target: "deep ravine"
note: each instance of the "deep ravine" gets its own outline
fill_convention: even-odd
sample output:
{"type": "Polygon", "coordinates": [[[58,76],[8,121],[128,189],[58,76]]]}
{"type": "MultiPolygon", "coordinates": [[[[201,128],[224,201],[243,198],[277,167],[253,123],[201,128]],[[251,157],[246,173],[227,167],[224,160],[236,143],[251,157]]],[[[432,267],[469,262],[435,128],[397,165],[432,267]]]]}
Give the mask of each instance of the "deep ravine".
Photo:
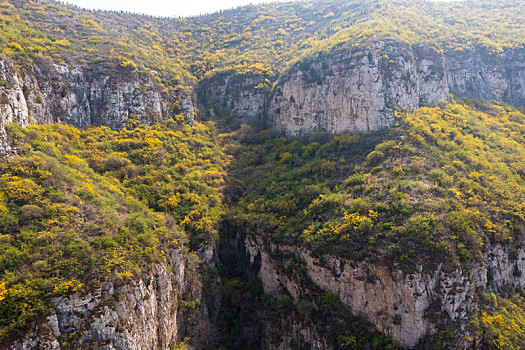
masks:
{"type": "MultiPolygon", "coordinates": [[[[178,149],[200,165],[207,165],[212,156],[199,154],[198,147],[208,141],[213,154],[229,149],[229,177],[224,182],[215,169],[198,171],[179,165],[129,191],[143,196],[129,207],[150,205],[148,191],[155,191],[164,201],[147,208],[156,213],[201,201],[190,193],[203,184],[196,182],[179,191],[178,182],[184,176],[207,180],[226,200],[217,199],[218,237],[173,243],[165,257],[132,278],[103,278],[95,287],[46,298],[46,309],[29,321],[29,326],[3,340],[0,347],[13,350],[46,349],[180,349],[187,345],[199,349],[307,349],[316,350],[365,348],[468,349],[486,340],[487,333],[477,318],[487,299],[512,296],[525,289],[525,260],[523,210],[519,203],[509,209],[497,206],[517,194],[506,189],[486,194],[487,181],[523,186],[525,167],[516,150],[524,145],[525,49],[522,45],[494,51],[477,44],[464,48],[442,48],[375,35],[363,42],[350,42],[301,57],[293,65],[273,71],[255,66],[254,71],[227,69],[199,73],[188,85],[153,70],[120,61],[91,64],[46,60],[25,61],[0,56],[0,162],[15,158],[30,148],[26,142],[19,151],[16,146],[22,134],[13,130],[8,143],[9,123],[25,128],[33,125],[66,124],[77,128],[121,131],[166,122],[176,125],[168,132],[178,139],[209,126],[210,140],[193,140],[178,149]],[[157,184],[172,179],[168,193],[157,184]],[[420,124],[408,124],[420,110],[420,124]],[[310,227],[301,226],[317,214],[310,227]],[[373,194],[381,200],[370,203],[373,194]]],[[[133,163],[118,154],[133,154],[148,138],[137,141],[125,138],[117,145],[100,141],[100,149],[115,151],[111,159],[92,163],[59,151],[48,139],[38,141],[31,153],[60,166],[52,169],[78,168],[92,175],[100,167],[97,179],[125,168],[121,183],[132,183],[145,159],[133,163]]],[[[9,204],[21,221],[44,217],[51,209],[23,205],[11,198],[9,204]]],[[[172,226],[191,223],[202,213],[195,211],[172,226]]],[[[164,166],[152,151],[150,173],[164,166]]],[[[30,268],[48,268],[40,261],[28,260],[30,268]]],[[[197,233],[216,223],[204,222],[197,233]]],[[[146,146],[158,150],[155,140],[146,146]]],[[[0,211],[5,199],[0,191],[0,211]]],[[[20,175],[8,175],[6,183],[20,175]]],[[[241,45],[236,39],[227,45],[241,45]]],[[[11,241],[8,233],[0,239],[11,241]]]]}

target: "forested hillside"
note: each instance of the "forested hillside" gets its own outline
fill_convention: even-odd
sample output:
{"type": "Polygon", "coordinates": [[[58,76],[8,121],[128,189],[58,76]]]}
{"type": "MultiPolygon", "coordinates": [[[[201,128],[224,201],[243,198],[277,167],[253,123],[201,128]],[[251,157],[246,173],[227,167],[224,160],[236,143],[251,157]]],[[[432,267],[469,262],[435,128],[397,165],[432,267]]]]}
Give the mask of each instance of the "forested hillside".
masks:
{"type": "MultiPolygon", "coordinates": [[[[344,269],[329,262],[335,255],[352,265],[364,260],[367,267],[365,278],[367,283],[388,284],[372,271],[377,259],[385,261],[391,269],[399,269],[407,276],[437,269],[475,271],[484,260],[487,248],[500,245],[512,247],[513,254],[523,257],[519,250],[525,234],[525,116],[524,111],[499,103],[457,100],[450,104],[422,108],[412,113],[399,112],[392,130],[364,135],[317,135],[291,139],[272,131],[246,130],[238,134],[240,145],[235,151],[231,184],[227,188],[226,198],[230,205],[226,217],[230,231],[244,232],[258,242],[273,246],[270,253],[283,274],[314,280],[315,275],[306,272],[310,266],[288,250],[287,246],[306,248],[317,259],[317,264],[328,269],[344,269]]],[[[523,346],[524,312],[521,296],[509,289],[498,296],[482,295],[481,310],[465,309],[476,329],[468,341],[481,341],[490,348],[517,349],[523,346]]],[[[487,269],[483,282],[499,291],[499,266],[487,269]]],[[[313,302],[317,310],[322,310],[323,295],[303,293],[301,302],[313,302]]],[[[513,279],[521,280],[522,262],[512,266],[513,279]]],[[[438,333],[439,344],[448,344],[453,333],[438,333]]],[[[465,287],[458,283],[449,296],[463,293],[465,287]]],[[[346,286],[335,286],[340,290],[346,286]]]]}
{"type": "Polygon", "coordinates": [[[522,349],[525,339],[525,1],[311,0],[248,6],[190,18],[160,18],[130,13],[87,10],[49,0],[1,0],[0,15],[0,347],[8,349],[398,349],[522,349]]]}
{"type": "Polygon", "coordinates": [[[29,60],[42,59],[57,63],[64,62],[87,64],[105,63],[109,62],[131,66],[145,72],[156,71],[162,73],[159,77],[166,86],[175,87],[179,84],[190,84],[217,70],[233,70],[277,74],[299,59],[343,45],[361,45],[371,40],[394,39],[413,44],[431,45],[440,50],[468,50],[480,45],[494,52],[522,46],[525,39],[525,16],[523,2],[519,0],[495,1],[434,2],[365,0],[361,1],[307,1],[249,6],[214,14],[180,19],[158,18],[119,12],[88,11],[46,0],[37,1],[12,0],[1,2],[0,26],[3,32],[0,42],[1,53],[6,56],[29,60]]]}
{"type": "Polygon", "coordinates": [[[213,131],[202,123],[191,128],[180,119],[149,128],[137,125],[131,125],[119,132],[104,128],[91,128],[80,130],[67,126],[46,126],[23,129],[15,126],[9,127],[9,135],[19,155],[0,163],[0,186],[1,190],[0,215],[2,279],[0,283],[0,338],[23,331],[29,322],[47,308],[46,302],[51,297],[81,290],[89,291],[107,277],[125,281],[146,271],[165,257],[169,250],[182,245],[197,246],[202,242],[214,242],[217,238],[218,223],[223,209],[220,196],[227,159],[215,141],[213,131]]]}
{"type": "Polygon", "coordinates": [[[366,135],[310,136],[297,139],[278,137],[270,131],[243,134],[243,147],[235,161],[239,172],[235,177],[243,180],[245,195],[241,198],[232,198],[237,204],[234,214],[241,224],[252,225],[247,232],[265,232],[274,240],[290,241],[309,246],[315,251],[332,251],[358,259],[373,256],[387,256],[408,270],[427,264],[468,264],[473,260],[481,258],[481,250],[484,244],[517,240],[524,234],[525,163],[524,158],[525,115],[519,109],[499,104],[457,101],[448,105],[422,108],[412,113],[398,113],[396,127],[389,131],[366,135]]]}

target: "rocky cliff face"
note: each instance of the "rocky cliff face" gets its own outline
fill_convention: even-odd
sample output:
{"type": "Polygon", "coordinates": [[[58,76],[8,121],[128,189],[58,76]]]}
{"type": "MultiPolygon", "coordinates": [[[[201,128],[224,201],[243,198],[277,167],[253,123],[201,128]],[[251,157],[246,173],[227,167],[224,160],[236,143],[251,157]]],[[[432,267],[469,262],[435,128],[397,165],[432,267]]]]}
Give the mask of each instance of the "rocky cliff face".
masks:
{"type": "MultiPolygon", "coordinates": [[[[277,297],[289,297],[297,304],[303,291],[297,278],[283,273],[283,263],[274,257],[290,254],[301,263],[308,279],[321,289],[335,293],[341,301],[352,313],[363,316],[370,321],[381,331],[392,336],[392,338],[407,347],[414,347],[426,337],[431,336],[437,331],[439,324],[455,325],[456,339],[461,339],[472,332],[469,316],[478,309],[476,293],[489,290],[494,291],[503,289],[518,290],[525,286],[525,278],[521,273],[525,268],[525,250],[512,251],[498,244],[487,248],[484,253],[483,259],[468,270],[460,269],[446,272],[441,265],[431,271],[425,271],[421,268],[417,272],[406,274],[399,269],[380,262],[356,261],[327,254],[318,258],[304,248],[284,245],[266,244],[259,238],[246,237],[245,247],[249,255],[251,264],[258,266],[258,275],[265,293],[277,297]]],[[[469,343],[452,344],[460,348],[467,348],[469,343]]]]}
{"type": "Polygon", "coordinates": [[[157,81],[154,72],[142,73],[130,68],[107,64],[89,68],[78,66],[59,65],[44,63],[20,66],[7,59],[0,59],[0,145],[0,153],[5,152],[5,132],[3,124],[15,123],[24,126],[31,123],[46,124],[54,122],[65,123],[80,127],[92,124],[105,125],[112,128],[123,128],[131,116],[135,116],[140,122],[149,124],[173,117],[173,109],[172,104],[177,98],[180,102],[181,109],[189,121],[193,120],[194,112],[192,99],[182,92],[177,96],[168,96],[157,81]]]}
{"type": "Polygon", "coordinates": [[[337,348],[336,338],[342,330],[337,328],[341,324],[349,325],[356,320],[347,310],[340,310],[342,314],[330,307],[315,311],[313,305],[306,303],[302,315],[288,301],[288,290],[279,288],[279,281],[290,280],[289,286],[294,283],[295,302],[300,298],[311,298],[308,282],[301,278],[285,273],[282,264],[272,260],[267,249],[256,245],[265,242],[256,239],[250,240],[234,226],[226,221],[222,229],[219,245],[219,260],[221,268],[221,275],[226,286],[224,291],[219,319],[233,319],[229,324],[233,329],[224,326],[220,329],[223,336],[222,343],[226,348],[238,349],[242,348],[279,350],[292,349],[313,349],[320,350],[337,348]],[[255,285],[258,291],[261,287],[264,294],[258,297],[250,292],[255,285]],[[231,281],[236,285],[243,280],[242,289],[232,292],[231,281]],[[329,321],[319,315],[329,315],[329,321]],[[238,324],[242,325],[241,329],[236,328],[238,324]],[[234,301],[230,300],[233,295],[234,301]]]}
{"type": "Polygon", "coordinates": [[[24,85],[16,71],[16,66],[12,62],[5,60],[0,60],[0,157],[7,153],[9,145],[7,143],[7,138],[5,128],[5,124],[15,123],[26,127],[30,121],[26,97],[24,91],[28,92],[28,88],[24,89],[24,85]]]}
{"type": "Polygon", "coordinates": [[[205,105],[209,110],[213,109],[214,113],[223,114],[230,112],[242,123],[255,120],[261,120],[265,115],[265,109],[266,97],[268,90],[268,81],[266,75],[250,74],[238,74],[226,72],[217,74],[202,81],[197,88],[197,94],[201,103],[205,105]]]}
{"type": "Polygon", "coordinates": [[[489,54],[485,49],[477,48],[476,50],[470,51],[449,52],[445,54],[447,65],[447,78],[450,91],[456,95],[474,99],[495,100],[499,100],[516,106],[525,107],[525,49],[522,48],[498,54],[489,54]]]}
{"type": "Polygon", "coordinates": [[[332,133],[351,132],[368,132],[388,127],[394,123],[394,106],[400,106],[412,109],[418,107],[421,102],[431,104],[448,99],[446,79],[443,73],[443,61],[436,55],[430,55],[422,59],[417,59],[415,54],[410,48],[378,41],[374,48],[365,51],[357,50],[346,50],[330,54],[323,54],[294,67],[285,81],[276,88],[269,109],[274,124],[277,128],[294,135],[319,131],[332,133]]]}
{"type": "MultiPolygon", "coordinates": [[[[525,49],[517,49],[499,54],[492,54],[481,48],[470,51],[459,51],[440,53],[431,48],[390,42],[377,41],[364,48],[344,49],[311,57],[294,66],[270,92],[268,76],[261,74],[220,73],[202,81],[196,88],[200,103],[216,114],[224,115],[230,113],[241,123],[252,121],[264,121],[291,135],[320,131],[332,133],[373,131],[391,126],[394,122],[394,110],[396,106],[414,110],[422,103],[431,105],[449,99],[449,92],[461,97],[500,100],[518,106],[525,106],[525,49]]],[[[79,126],[99,124],[115,128],[122,128],[132,114],[144,123],[153,123],[173,116],[172,99],[179,100],[181,109],[191,123],[194,117],[194,103],[189,92],[182,92],[177,96],[167,96],[155,79],[155,74],[138,73],[134,69],[117,66],[103,66],[92,68],[37,64],[21,69],[9,60],[1,59],[0,65],[0,152],[5,153],[5,133],[1,123],[16,123],[20,125],[61,122],[79,126]]]]}
{"type": "Polygon", "coordinates": [[[7,141],[7,137],[3,118],[0,117],[0,157],[2,157],[9,152],[10,149],[7,141]]]}
{"type": "Polygon", "coordinates": [[[499,54],[492,54],[481,48],[470,51],[448,52],[442,55],[432,49],[423,47],[410,47],[395,43],[376,42],[372,49],[357,52],[350,50],[321,55],[297,65],[276,89],[269,107],[269,114],[276,127],[292,135],[322,131],[331,133],[352,132],[366,132],[392,126],[395,105],[412,110],[422,103],[431,105],[441,101],[447,101],[449,92],[462,97],[489,100],[499,100],[518,106],[525,106],[525,49],[512,50],[499,54]]]}
{"type": "Polygon", "coordinates": [[[191,333],[188,329],[195,328],[199,320],[203,320],[198,309],[193,310],[184,303],[200,298],[200,287],[196,275],[197,266],[187,259],[181,250],[174,250],[166,263],[156,265],[150,273],[144,275],[141,279],[127,283],[106,281],[93,291],[87,294],[75,294],[53,298],[51,310],[42,321],[35,322],[33,330],[11,344],[6,348],[19,350],[30,349],[60,349],[64,348],[87,349],[167,349],[191,333]]]}
{"type": "Polygon", "coordinates": [[[199,95],[208,107],[217,106],[228,109],[242,122],[260,119],[262,115],[270,124],[291,135],[306,134],[319,131],[333,133],[351,132],[358,133],[386,128],[394,124],[394,107],[413,109],[423,104],[433,105],[439,102],[448,100],[450,93],[462,97],[490,100],[499,100],[521,107],[525,106],[525,49],[509,50],[500,54],[490,53],[481,48],[465,51],[456,51],[441,53],[430,47],[407,45],[395,42],[378,41],[363,47],[341,49],[311,57],[297,64],[287,73],[282,76],[272,92],[265,88],[252,89],[261,82],[261,77],[240,75],[219,75],[203,82],[199,87],[199,95]]]}

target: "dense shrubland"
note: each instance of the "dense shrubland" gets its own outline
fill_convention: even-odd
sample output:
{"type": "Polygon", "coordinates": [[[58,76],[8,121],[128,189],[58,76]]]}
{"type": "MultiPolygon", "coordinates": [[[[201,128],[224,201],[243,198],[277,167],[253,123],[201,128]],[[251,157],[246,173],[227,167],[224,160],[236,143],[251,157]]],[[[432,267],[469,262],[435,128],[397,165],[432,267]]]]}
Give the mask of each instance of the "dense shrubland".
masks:
{"type": "Polygon", "coordinates": [[[482,297],[481,303],[482,309],[478,316],[474,318],[472,322],[476,329],[476,335],[485,341],[482,344],[491,349],[503,349],[516,350],[525,348],[525,300],[522,294],[517,294],[506,295],[490,293],[485,293],[482,297]]]}
{"type": "Polygon", "coordinates": [[[47,308],[50,297],[76,291],[87,292],[103,278],[125,281],[136,276],[156,262],[163,261],[168,250],[185,244],[194,249],[199,249],[203,243],[213,243],[217,237],[218,222],[223,209],[221,197],[227,158],[218,146],[215,134],[211,125],[200,124],[190,127],[180,118],[154,126],[135,125],[132,121],[123,131],[114,131],[104,127],[91,127],[81,130],[68,126],[32,126],[26,129],[11,125],[7,131],[19,156],[2,159],[0,168],[0,339],[21,329],[47,308]]]}
{"type": "MultiPolygon", "coordinates": [[[[114,131],[104,127],[90,127],[80,130],[66,125],[32,126],[26,129],[11,125],[8,129],[9,139],[19,156],[4,159],[0,164],[0,324],[2,338],[23,329],[29,321],[46,310],[50,297],[76,291],[87,291],[103,278],[125,281],[164,258],[167,250],[185,242],[192,251],[216,240],[220,223],[226,218],[230,224],[247,232],[257,233],[268,240],[305,245],[317,253],[332,253],[358,259],[375,256],[395,263],[408,273],[420,264],[430,268],[441,262],[453,267],[467,268],[480,256],[485,244],[491,242],[510,244],[520,241],[525,231],[525,179],[524,156],[525,114],[521,110],[499,103],[464,101],[459,99],[450,104],[397,113],[397,124],[392,130],[366,135],[316,135],[293,139],[283,137],[274,131],[245,127],[231,134],[217,135],[212,123],[187,125],[182,116],[153,126],[138,125],[133,118],[122,131],[114,131]]],[[[489,306],[479,317],[479,329],[489,329],[495,341],[522,341],[519,337],[501,339],[496,317],[502,310],[489,306]]]]}
{"type": "Polygon", "coordinates": [[[525,232],[525,171],[523,161],[525,154],[525,114],[516,108],[496,103],[477,103],[458,100],[450,105],[422,108],[412,113],[397,113],[397,126],[388,132],[368,135],[313,136],[296,139],[281,138],[269,131],[241,136],[242,147],[235,156],[237,168],[236,181],[228,192],[229,200],[236,205],[230,213],[246,231],[263,233],[270,239],[304,244],[319,252],[333,252],[356,258],[371,256],[385,256],[409,270],[419,264],[436,264],[440,262],[467,267],[474,260],[478,259],[485,242],[515,242],[520,240],[525,232]]]}
{"type": "MultiPolygon", "coordinates": [[[[479,102],[456,99],[451,103],[433,107],[424,107],[409,113],[399,111],[396,116],[396,126],[390,130],[373,134],[328,136],[321,134],[290,139],[270,130],[261,131],[246,127],[232,136],[240,145],[229,150],[234,156],[225,198],[229,206],[226,218],[232,227],[270,242],[291,244],[306,247],[319,256],[327,253],[355,259],[383,260],[408,274],[422,268],[428,271],[436,268],[468,270],[475,261],[481,262],[484,245],[500,243],[512,250],[523,242],[525,230],[525,114],[522,110],[498,102],[479,102]]],[[[521,349],[524,343],[523,298],[519,294],[509,295],[499,293],[480,298],[480,310],[471,310],[477,340],[483,348],[506,349],[521,349]]],[[[358,344],[372,344],[356,327],[338,337],[338,342],[344,348],[359,348],[358,344]]],[[[302,301],[291,309],[298,313],[305,304],[320,317],[322,309],[317,303],[331,296],[308,296],[306,285],[302,291],[302,301]]],[[[309,281],[300,262],[292,256],[283,271],[302,281],[309,281]]],[[[465,340],[473,342],[473,337],[465,340]]]]}
{"type": "Polygon", "coordinates": [[[522,0],[499,1],[425,2],[404,0],[394,1],[373,0],[357,1],[306,1],[298,3],[278,3],[243,7],[214,14],[188,18],[157,18],[120,12],[89,11],[47,0],[32,1],[20,0],[3,0],[0,4],[0,27],[3,34],[0,38],[0,54],[25,61],[62,62],[91,66],[103,63],[129,67],[151,75],[171,93],[191,86],[206,76],[227,70],[275,76],[300,59],[344,45],[362,45],[368,41],[389,39],[435,47],[439,50],[466,50],[481,46],[496,54],[507,48],[522,47],[525,39],[525,5],[522,0]]]}

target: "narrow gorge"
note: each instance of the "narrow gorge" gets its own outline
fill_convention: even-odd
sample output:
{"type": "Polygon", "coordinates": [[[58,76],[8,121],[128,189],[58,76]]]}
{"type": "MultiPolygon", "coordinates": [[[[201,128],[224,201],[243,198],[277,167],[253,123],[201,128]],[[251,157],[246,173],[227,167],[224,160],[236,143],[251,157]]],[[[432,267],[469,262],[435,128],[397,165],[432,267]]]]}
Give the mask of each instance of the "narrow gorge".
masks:
{"type": "Polygon", "coordinates": [[[442,2],[389,1],[304,1],[247,6],[214,14],[178,19],[115,12],[89,11],[50,0],[1,2],[0,25],[7,35],[0,43],[0,347],[7,349],[430,349],[518,349],[525,345],[525,324],[518,323],[525,308],[525,251],[523,244],[525,229],[525,50],[523,0],[442,2]],[[467,20],[455,18],[460,10],[467,20]]]}

